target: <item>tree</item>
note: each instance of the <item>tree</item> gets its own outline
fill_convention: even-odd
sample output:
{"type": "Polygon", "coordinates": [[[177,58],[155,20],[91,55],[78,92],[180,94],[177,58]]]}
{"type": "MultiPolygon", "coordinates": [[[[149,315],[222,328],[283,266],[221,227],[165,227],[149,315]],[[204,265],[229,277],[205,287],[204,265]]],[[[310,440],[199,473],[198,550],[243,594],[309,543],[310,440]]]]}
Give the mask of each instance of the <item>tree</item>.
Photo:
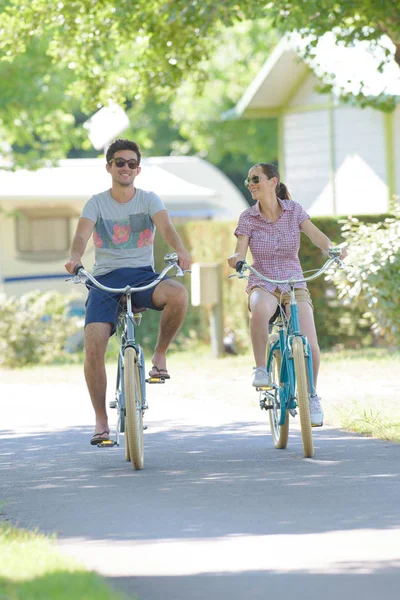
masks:
{"type": "Polygon", "coordinates": [[[202,69],[208,73],[208,80],[200,89],[194,78],[189,77],[181,86],[171,102],[165,102],[156,97],[148,97],[128,104],[127,110],[132,126],[124,135],[134,137],[146,154],[161,155],[180,154],[198,154],[220,168],[246,193],[243,180],[249,166],[260,160],[277,161],[277,125],[275,120],[249,120],[237,122],[221,120],[221,114],[238,100],[265,60],[265,53],[270,51],[277,41],[277,35],[270,27],[265,19],[239,23],[229,28],[221,28],[218,34],[219,42],[210,59],[204,62],[202,69]]]}
{"type": "Polygon", "coordinates": [[[181,85],[178,93],[172,103],[172,117],[179,126],[182,141],[174,143],[174,151],[180,154],[194,152],[205,158],[223,170],[247,196],[243,181],[249,167],[260,160],[267,162],[277,161],[277,119],[222,120],[220,116],[238,101],[263,64],[266,57],[278,41],[278,34],[271,26],[266,18],[250,21],[244,21],[227,28],[222,26],[217,33],[219,43],[208,60],[204,60],[200,67],[203,71],[207,72],[208,78],[200,90],[195,77],[189,76],[181,85]]]}
{"type": "MultiPolygon", "coordinates": [[[[33,43],[40,52],[41,75],[61,80],[59,91],[64,96],[59,111],[49,112],[47,106],[53,107],[53,93],[44,86],[35,98],[35,118],[24,120],[22,108],[18,108],[14,118],[3,119],[3,129],[8,132],[8,139],[24,135],[24,122],[32,128],[31,137],[52,145],[53,127],[56,131],[56,140],[62,140],[65,129],[74,130],[74,123],[67,124],[74,105],[88,115],[111,101],[123,104],[150,96],[165,100],[172,98],[182,82],[189,78],[198,87],[209,79],[207,62],[220,42],[221,27],[231,27],[240,21],[267,18],[271,27],[282,33],[296,30],[309,37],[308,49],[311,53],[317,38],[330,30],[335,29],[339,41],[350,44],[356,40],[368,40],[378,44],[382,33],[388,34],[396,46],[395,60],[400,63],[400,7],[396,1],[351,0],[342,3],[329,1],[277,2],[264,5],[257,0],[220,0],[114,0],[76,0],[56,2],[49,0],[0,0],[0,49],[2,70],[16,64],[31,52],[33,43]],[[48,124],[44,133],[42,123],[48,124]]],[[[32,72],[26,80],[27,88],[37,83],[32,72]]]]}

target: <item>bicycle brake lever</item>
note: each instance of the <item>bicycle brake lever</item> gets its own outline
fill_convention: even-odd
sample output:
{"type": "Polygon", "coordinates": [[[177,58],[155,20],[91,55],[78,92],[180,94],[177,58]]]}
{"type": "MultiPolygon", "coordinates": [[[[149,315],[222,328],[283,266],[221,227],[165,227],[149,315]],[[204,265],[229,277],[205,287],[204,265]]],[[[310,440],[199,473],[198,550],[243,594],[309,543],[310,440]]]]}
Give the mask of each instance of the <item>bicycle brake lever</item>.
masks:
{"type": "Polygon", "coordinates": [[[176,275],[174,275],[178,277],[180,276],[184,276],[185,272],[182,269],[178,264],[175,264],[176,271],[176,275]]]}

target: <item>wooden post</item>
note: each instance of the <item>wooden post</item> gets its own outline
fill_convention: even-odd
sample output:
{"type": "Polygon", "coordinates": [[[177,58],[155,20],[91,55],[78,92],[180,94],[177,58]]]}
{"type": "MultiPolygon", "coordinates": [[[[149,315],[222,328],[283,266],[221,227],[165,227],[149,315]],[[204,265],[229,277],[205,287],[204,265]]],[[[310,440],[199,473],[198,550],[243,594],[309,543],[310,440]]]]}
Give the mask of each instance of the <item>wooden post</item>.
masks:
{"type": "Polygon", "coordinates": [[[222,280],[222,264],[217,264],[217,296],[216,303],[211,306],[209,319],[210,321],[210,336],[212,356],[218,358],[224,355],[223,336],[224,332],[223,321],[223,303],[222,280]]]}
{"type": "Polygon", "coordinates": [[[223,356],[224,352],[223,339],[224,328],[223,327],[223,308],[222,265],[219,263],[193,263],[192,267],[191,286],[192,290],[191,299],[193,306],[203,306],[207,308],[209,316],[210,336],[212,355],[217,358],[223,356]]]}

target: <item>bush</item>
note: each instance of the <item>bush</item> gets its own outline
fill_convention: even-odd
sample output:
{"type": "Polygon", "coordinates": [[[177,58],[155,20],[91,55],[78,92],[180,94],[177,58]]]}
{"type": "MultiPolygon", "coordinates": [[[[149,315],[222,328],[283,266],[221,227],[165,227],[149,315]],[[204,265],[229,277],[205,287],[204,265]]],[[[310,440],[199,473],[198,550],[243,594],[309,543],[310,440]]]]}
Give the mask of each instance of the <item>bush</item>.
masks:
{"type": "Polygon", "coordinates": [[[357,306],[363,313],[364,319],[370,323],[376,335],[385,336],[386,341],[398,345],[400,341],[400,289],[399,285],[400,277],[400,211],[396,211],[394,215],[379,223],[367,224],[356,218],[350,218],[344,222],[342,230],[351,252],[350,260],[343,270],[336,271],[332,278],[344,306],[357,306]]]}
{"type": "Polygon", "coordinates": [[[43,293],[36,291],[32,291],[19,298],[0,296],[0,365],[10,367],[20,367],[35,364],[49,364],[63,360],[66,356],[65,346],[67,338],[77,332],[77,320],[68,316],[69,304],[72,299],[54,291],[43,293]]]}

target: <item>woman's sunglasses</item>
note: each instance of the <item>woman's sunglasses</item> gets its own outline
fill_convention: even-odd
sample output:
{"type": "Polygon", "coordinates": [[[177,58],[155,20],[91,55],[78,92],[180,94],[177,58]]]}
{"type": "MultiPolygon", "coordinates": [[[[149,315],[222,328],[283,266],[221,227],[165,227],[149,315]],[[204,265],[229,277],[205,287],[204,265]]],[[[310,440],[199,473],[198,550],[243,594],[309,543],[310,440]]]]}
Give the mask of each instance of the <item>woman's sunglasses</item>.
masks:
{"type": "Polygon", "coordinates": [[[114,161],[115,165],[117,168],[121,168],[125,166],[126,163],[130,169],[133,170],[137,168],[138,168],[139,164],[136,160],[132,159],[127,160],[123,158],[119,157],[111,160],[110,163],[114,161]]]}
{"type": "Polygon", "coordinates": [[[249,187],[250,183],[258,184],[260,181],[260,176],[255,176],[248,178],[244,181],[244,185],[247,187],[249,187]]]}

